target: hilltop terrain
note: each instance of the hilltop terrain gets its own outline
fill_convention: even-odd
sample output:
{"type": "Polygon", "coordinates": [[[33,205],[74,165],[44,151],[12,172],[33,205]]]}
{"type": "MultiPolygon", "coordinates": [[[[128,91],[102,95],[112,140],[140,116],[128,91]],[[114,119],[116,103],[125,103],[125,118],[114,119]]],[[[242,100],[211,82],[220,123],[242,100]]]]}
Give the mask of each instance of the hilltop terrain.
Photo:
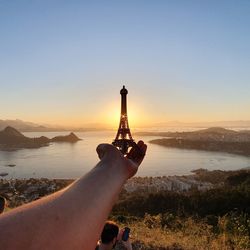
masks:
{"type": "MultiPolygon", "coordinates": [[[[134,182],[134,190],[127,189],[132,183],[128,183],[122,191],[117,202],[112,211],[110,218],[115,221],[122,227],[129,226],[131,229],[132,241],[134,250],[189,250],[212,249],[217,250],[246,249],[250,249],[250,219],[249,215],[250,191],[250,174],[249,170],[230,171],[209,171],[202,169],[195,171],[194,178],[199,181],[210,183],[209,189],[198,189],[194,187],[188,190],[172,190],[157,188],[159,177],[155,178],[132,178],[129,182],[134,182]],[[147,189],[147,185],[149,182],[156,187],[147,189]]],[[[8,209],[13,208],[40,198],[61,189],[70,184],[74,180],[51,180],[47,179],[9,180],[0,179],[0,195],[4,196],[8,201],[8,209]]],[[[118,246],[114,249],[124,249],[118,246]]]]}
{"type": "Polygon", "coordinates": [[[4,130],[0,131],[0,150],[14,150],[22,148],[37,148],[50,145],[49,144],[49,143],[54,142],[68,142],[72,143],[76,142],[80,140],[74,133],[70,133],[69,135],[63,136],[58,136],[51,139],[48,138],[44,136],[39,137],[35,138],[30,138],[25,136],[20,132],[14,128],[9,126],[4,129],[4,130]]]}
{"type": "Polygon", "coordinates": [[[213,141],[234,142],[250,142],[250,130],[245,130],[237,131],[220,127],[212,127],[210,128],[186,132],[139,132],[135,133],[138,135],[149,136],[153,136],[168,137],[182,139],[202,141],[213,141]]]}
{"type": "Polygon", "coordinates": [[[104,125],[101,123],[94,123],[84,124],[78,127],[74,127],[70,126],[62,125],[39,124],[31,122],[23,121],[19,119],[11,120],[1,120],[0,118],[0,130],[3,130],[5,127],[9,127],[7,126],[13,127],[22,132],[49,132],[68,131],[72,131],[72,130],[80,132],[93,131],[107,130],[110,129],[109,127],[104,125]]]}
{"type": "Polygon", "coordinates": [[[138,133],[139,135],[150,136],[159,136],[164,138],[155,139],[150,141],[150,143],[156,144],[168,147],[174,147],[184,149],[192,149],[201,150],[216,151],[225,152],[250,156],[250,130],[236,131],[233,130],[217,127],[205,129],[189,132],[146,132],[138,133]]]}

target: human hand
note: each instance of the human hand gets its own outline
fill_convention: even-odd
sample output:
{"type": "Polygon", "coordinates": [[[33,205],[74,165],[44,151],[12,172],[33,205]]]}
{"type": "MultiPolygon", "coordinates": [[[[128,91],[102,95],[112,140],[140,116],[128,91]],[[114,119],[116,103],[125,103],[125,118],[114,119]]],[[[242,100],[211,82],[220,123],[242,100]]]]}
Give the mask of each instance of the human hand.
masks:
{"type": "Polygon", "coordinates": [[[105,161],[106,162],[111,166],[115,166],[116,170],[121,170],[125,175],[127,179],[132,177],[132,176],[136,174],[137,171],[139,166],[143,160],[147,149],[147,145],[142,141],[139,141],[134,147],[133,146],[125,158],[123,155],[117,148],[110,144],[99,144],[96,150],[101,161],[105,161]]]}
{"type": "Polygon", "coordinates": [[[132,245],[130,241],[130,239],[126,240],[128,241],[122,241],[122,242],[124,246],[127,250],[132,250],[132,245]]]}
{"type": "Polygon", "coordinates": [[[130,241],[130,239],[129,237],[127,241],[123,241],[122,238],[123,232],[124,234],[125,229],[121,229],[119,232],[117,239],[122,242],[122,243],[127,250],[132,250],[132,245],[130,241]]]}

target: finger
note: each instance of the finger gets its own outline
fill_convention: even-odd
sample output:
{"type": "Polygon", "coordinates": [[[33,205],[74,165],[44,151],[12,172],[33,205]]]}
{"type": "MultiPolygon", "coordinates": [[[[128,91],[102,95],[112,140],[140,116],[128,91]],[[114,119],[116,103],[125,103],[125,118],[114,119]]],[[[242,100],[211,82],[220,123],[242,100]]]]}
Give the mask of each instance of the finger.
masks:
{"type": "Polygon", "coordinates": [[[145,155],[147,150],[147,144],[143,144],[141,148],[142,153],[145,155]]]}
{"type": "Polygon", "coordinates": [[[143,157],[144,157],[145,153],[146,153],[147,145],[145,144],[144,143],[143,141],[142,143],[138,144],[139,151],[138,149],[137,154],[143,157]]]}
{"type": "Polygon", "coordinates": [[[118,235],[117,239],[120,240],[122,240],[122,236],[124,231],[124,229],[120,229],[118,235]]]}
{"type": "Polygon", "coordinates": [[[139,159],[138,160],[138,164],[142,164],[141,163],[145,156],[147,148],[147,145],[145,144],[143,144],[141,148],[141,150],[142,154],[141,154],[139,159]]]}
{"type": "Polygon", "coordinates": [[[131,158],[130,159],[134,157],[132,156],[134,156],[136,151],[135,147],[132,147],[127,155],[127,158],[131,158]]]}
{"type": "Polygon", "coordinates": [[[140,141],[138,141],[137,145],[140,147],[144,145],[144,143],[141,139],[140,141]]]}
{"type": "Polygon", "coordinates": [[[142,161],[144,157],[146,152],[147,146],[143,141],[140,141],[136,144],[135,144],[127,156],[127,158],[131,159],[133,161],[137,164],[139,165],[142,161]]]}
{"type": "Polygon", "coordinates": [[[106,149],[104,148],[106,147],[105,144],[99,144],[96,149],[96,151],[100,160],[101,159],[104,157],[106,149]]]}
{"type": "Polygon", "coordinates": [[[136,153],[139,158],[139,156],[143,156],[143,158],[146,152],[146,147],[147,149],[146,143],[145,145],[143,141],[139,141],[136,148],[136,150],[137,148],[136,153]]]}
{"type": "Polygon", "coordinates": [[[137,143],[136,145],[135,141],[132,146],[132,147],[127,155],[127,158],[133,159],[136,155],[138,150],[141,150],[137,147],[139,147],[137,143]]]}

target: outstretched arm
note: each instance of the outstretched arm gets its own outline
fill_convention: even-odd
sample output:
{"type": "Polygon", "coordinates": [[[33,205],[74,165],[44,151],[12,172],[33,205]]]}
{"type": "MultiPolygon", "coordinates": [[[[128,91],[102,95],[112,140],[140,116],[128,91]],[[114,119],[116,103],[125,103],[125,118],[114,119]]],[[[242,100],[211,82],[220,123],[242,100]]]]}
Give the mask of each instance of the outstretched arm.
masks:
{"type": "Polygon", "coordinates": [[[0,216],[0,235],[1,249],[9,250],[16,249],[52,249],[69,250],[67,249],[83,250],[94,249],[97,241],[101,233],[104,224],[110,212],[125,181],[136,173],[138,168],[144,157],[146,150],[146,146],[141,140],[138,145],[139,150],[133,147],[126,158],[114,146],[107,144],[100,144],[97,148],[97,152],[101,161],[88,173],[65,189],[34,202],[20,207],[12,211],[0,216]]]}

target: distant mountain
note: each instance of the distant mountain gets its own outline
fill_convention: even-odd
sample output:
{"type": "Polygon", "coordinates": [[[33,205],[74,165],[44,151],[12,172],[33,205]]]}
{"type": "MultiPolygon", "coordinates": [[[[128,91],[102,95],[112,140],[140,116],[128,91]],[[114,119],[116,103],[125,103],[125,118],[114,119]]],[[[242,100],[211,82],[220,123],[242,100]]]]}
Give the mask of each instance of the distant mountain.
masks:
{"type": "Polygon", "coordinates": [[[223,121],[205,122],[187,122],[173,121],[158,123],[156,123],[152,126],[155,127],[191,127],[196,128],[215,127],[234,128],[250,128],[250,120],[239,120],[237,121],[223,121]]]}
{"type": "Polygon", "coordinates": [[[105,125],[97,123],[89,124],[85,124],[85,125],[81,127],[75,128],[69,126],[49,125],[50,124],[44,125],[38,124],[30,122],[23,121],[18,119],[14,120],[0,120],[0,130],[2,130],[8,126],[12,127],[22,132],[49,132],[68,131],[72,131],[72,130],[81,132],[92,131],[97,131],[110,129],[105,126],[105,125]]]}
{"type": "Polygon", "coordinates": [[[228,133],[233,134],[237,133],[237,132],[231,129],[227,129],[222,127],[210,127],[210,128],[199,130],[191,132],[192,133],[210,133],[225,134],[225,133],[228,134],[228,133]]]}
{"type": "Polygon", "coordinates": [[[73,143],[78,141],[82,139],[79,139],[72,131],[69,135],[63,136],[57,136],[49,140],[52,142],[69,142],[73,143]]]}
{"type": "MultiPolygon", "coordinates": [[[[23,121],[19,119],[13,120],[0,120],[0,130],[2,130],[8,126],[12,127],[22,132],[43,132],[72,131],[85,132],[89,131],[93,131],[114,130],[111,126],[101,123],[87,123],[82,125],[78,127],[74,127],[61,125],[37,124],[32,122],[23,121]]],[[[184,122],[174,121],[159,123],[152,124],[151,126],[146,126],[146,128],[150,129],[159,130],[167,130],[167,128],[180,128],[184,131],[184,128],[201,128],[218,127],[244,129],[250,129],[250,120],[245,121],[228,121],[206,122],[200,122],[188,123],[184,122]]],[[[138,130],[142,131],[142,127],[138,130]]]]}
{"type": "Polygon", "coordinates": [[[48,137],[43,136],[36,138],[30,138],[25,136],[17,130],[14,128],[9,126],[4,129],[4,130],[0,131],[0,150],[14,150],[22,148],[38,148],[40,147],[49,145],[50,142],[68,142],[73,143],[82,140],[73,133],[68,134],[70,135],[62,136],[58,136],[51,139],[47,138],[48,137]]]}
{"type": "Polygon", "coordinates": [[[29,143],[30,139],[26,137],[20,133],[20,132],[13,128],[8,126],[2,131],[0,131],[0,144],[4,145],[8,145],[21,144],[29,143]]]}
{"type": "Polygon", "coordinates": [[[26,122],[18,119],[15,120],[0,120],[0,130],[1,130],[9,126],[10,127],[12,127],[20,131],[24,132],[28,132],[37,131],[35,132],[50,131],[51,129],[44,126],[30,122],[26,122]]]}
{"type": "Polygon", "coordinates": [[[228,129],[217,127],[189,132],[166,132],[150,134],[151,135],[165,137],[165,138],[151,140],[150,143],[161,145],[167,147],[172,147],[184,149],[191,149],[212,151],[225,152],[250,156],[250,135],[249,131],[236,131],[228,129]]]}
{"type": "Polygon", "coordinates": [[[0,134],[5,134],[3,135],[9,136],[24,137],[24,135],[17,130],[9,126],[7,127],[2,131],[0,131],[0,134]]]}
{"type": "Polygon", "coordinates": [[[179,138],[191,140],[208,141],[217,141],[238,142],[250,142],[250,130],[235,131],[230,129],[227,129],[219,127],[213,127],[205,129],[188,132],[139,132],[135,133],[136,135],[143,136],[155,136],[166,137],[179,138]]]}

